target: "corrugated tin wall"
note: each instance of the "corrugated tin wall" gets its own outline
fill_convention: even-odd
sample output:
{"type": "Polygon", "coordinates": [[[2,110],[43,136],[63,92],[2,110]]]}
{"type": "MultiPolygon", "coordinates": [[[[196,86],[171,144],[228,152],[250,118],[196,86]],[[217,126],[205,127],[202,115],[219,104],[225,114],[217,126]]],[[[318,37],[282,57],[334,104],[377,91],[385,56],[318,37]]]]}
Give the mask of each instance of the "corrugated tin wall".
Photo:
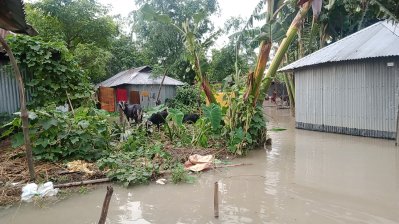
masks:
{"type": "Polygon", "coordinates": [[[359,61],[351,61],[321,65],[306,68],[301,70],[295,71],[296,97],[296,120],[298,128],[365,136],[385,138],[394,138],[396,131],[396,120],[399,95],[399,58],[391,58],[371,59],[359,61]],[[394,66],[390,67],[386,65],[390,62],[394,62],[394,66]]]}
{"type": "MultiPolygon", "coordinates": [[[[0,113],[6,113],[11,114],[19,110],[20,106],[18,87],[16,79],[12,69],[11,66],[5,65],[1,65],[0,63],[0,113]]],[[[20,69],[25,81],[28,76],[25,69],[20,69]]]]}
{"type": "MultiPolygon", "coordinates": [[[[131,91],[139,91],[141,96],[141,94],[141,92],[146,91],[149,93],[149,97],[140,96],[141,106],[145,108],[156,106],[156,104],[155,103],[159,88],[159,85],[128,85],[130,86],[122,87],[128,89],[129,93],[131,91]]],[[[162,87],[160,95],[160,99],[162,103],[164,103],[166,99],[170,99],[174,98],[176,94],[176,90],[177,86],[173,86],[167,85],[162,87]]]]}

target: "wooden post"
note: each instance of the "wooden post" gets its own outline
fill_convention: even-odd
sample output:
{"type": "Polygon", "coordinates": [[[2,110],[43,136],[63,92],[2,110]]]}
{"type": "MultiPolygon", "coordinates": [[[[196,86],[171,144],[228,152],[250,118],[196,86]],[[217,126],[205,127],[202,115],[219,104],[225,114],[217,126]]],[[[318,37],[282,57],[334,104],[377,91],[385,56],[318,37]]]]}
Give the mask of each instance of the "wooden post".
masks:
{"type": "Polygon", "coordinates": [[[26,107],[26,103],[25,90],[22,76],[19,69],[15,58],[13,54],[11,49],[5,40],[0,36],[0,40],[1,44],[4,48],[6,51],[8,55],[13,68],[19,89],[20,110],[21,112],[22,127],[24,138],[25,148],[30,178],[32,181],[35,180],[35,173],[33,160],[32,155],[32,148],[29,133],[29,120],[28,111],[26,107]]]}
{"type": "Polygon", "coordinates": [[[398,106],[397,117],[396,132],[396,139],[395,146],[398,146],[399,136],[399,104],[398,106]]]}
{"type": "Polygon", "coordinates": [[[219,203],[218,188],[219,188],[218,186],[218,182],[215,182],[214,187],[214,217],[217,218],[219,217],[219,203]]]}
{"type": "Polygon", "coordinates": [[[121,107],[118,105],[119,116],[119,120],[120,124],[124,124],[124,112],[123,112],[121,107]]]}
{"type": "Polygon", "coordinates": [[[167,68],[164,73],[164,75],[159,88],[156,100],[156,104],[157,106],[161,103],[159,103],[160,94],[165,78],[169,68],[167,68]]]}
{"type": "Polygon", "coordinates": [[[105,224],[106,219],[108,211],[109,205],[113,192],[113,187],[111,186],[107,186],[107,191],[103,204],[100,220],[99,220],[98,224],[105,224]]]}

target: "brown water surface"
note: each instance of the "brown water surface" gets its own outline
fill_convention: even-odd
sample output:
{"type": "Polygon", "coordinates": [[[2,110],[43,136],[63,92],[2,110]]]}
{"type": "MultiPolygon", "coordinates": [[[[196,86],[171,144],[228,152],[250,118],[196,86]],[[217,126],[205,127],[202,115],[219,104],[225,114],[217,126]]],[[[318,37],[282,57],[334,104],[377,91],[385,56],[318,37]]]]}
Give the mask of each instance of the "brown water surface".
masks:
{"type": "MultiPolygon", "coordinates": [[[[399,148],[394,147],[394,141],[307,131],[294,129],[294,121],[289,116],[289,111],[266,107],[270,126],[289,128],[287,131],[270,133],[273,139],[273,145],[270,150],[262,149],[250,152],[247,157],[234,160],[234,163],[252,163],[253,165],[211,171],[201,174],[195,184],[175,184],[142,186],[127,188],[115,186],[108,217],[108,223],[120,223],[124,224],[137,223],[318,223],[322,224],[335,223],[399,223],[399,148]],[[220,219],[213,218],[213,183],[221,179],[220,219]]],[[[0,223],[42,224],[53,223],[97,223],[106,189],[105,185],[85,195],[74,195],[67,199],[44,208],[27,204],[0,211],[0,223]]]]}

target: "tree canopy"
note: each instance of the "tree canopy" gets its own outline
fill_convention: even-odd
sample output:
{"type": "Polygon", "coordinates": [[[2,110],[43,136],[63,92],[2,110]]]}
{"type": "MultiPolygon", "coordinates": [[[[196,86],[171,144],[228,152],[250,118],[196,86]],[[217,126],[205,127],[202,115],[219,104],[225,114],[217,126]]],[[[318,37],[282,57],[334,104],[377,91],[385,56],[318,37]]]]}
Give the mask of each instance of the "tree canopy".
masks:
{"type": "MultiPolygon", "coordinates": [[[[171,27],[169,25],[146,20],[138,10],[132,16],[131,20],[132,28],[137,44],[140,48],[147,64],[154,66],[168,67],[171,75],[181,80],[192,84],[194,80],[194,72],[189,63],[185,54],[184,41],[184,35],[171,27]]],[[[136,3],[142,7],[145,3],[152,8],[158,13],[166,15],[170,18],[177,24],[181,24],[192,19],[193,15],[199,12],[206,12],[206,16],[202,22],[196,33],[198,39],[204,38],[214,30],[213,24],[210,20],[210,15],[214,13],[218,12],[218,5],[216,0],[190,0],[186,1],[174,0],[136,0],[136,3]]]]}
{"type": "Polygon", "coordinates": [[[100,4],[95,0],[42,0],[32,4],[27,10],[28,20],[39,32],[43,38],[53,40],[54,36],[66,42],[68,48],[73,49],[79,44],[95,44],[96,46],[108,49],[111,45],[113,39],[118,33],[118,29],[112,17],[108,15],[108,11],[106,7],[100,4]]]}

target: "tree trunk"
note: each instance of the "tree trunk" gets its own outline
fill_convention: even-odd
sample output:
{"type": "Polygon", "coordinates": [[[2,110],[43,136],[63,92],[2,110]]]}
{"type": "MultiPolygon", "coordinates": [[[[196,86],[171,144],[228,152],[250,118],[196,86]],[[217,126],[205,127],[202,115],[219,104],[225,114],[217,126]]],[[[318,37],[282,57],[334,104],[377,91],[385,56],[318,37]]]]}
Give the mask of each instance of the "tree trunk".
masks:
{"type": "MultiPolygon", "coordinates": [[[[290,107],[291,115],[292,116],[294,117],[295,115],[295,88],[293,82],[292,75],[286,72],[283,75],[284,81],[286,85],[287,91],[289,98],[290,107]]],[[[285,59],[286,63],[289,63],[288,56],[288,52],[285,56],[285,59]]]]}
{"type": "Polygon", "coordinates": [[[266,66],[271,48],[271,42],[267,41],[262,41],[260,47],[258,59],[255,71],[252,78],[251,73],[249,77],[248,88],[246,95],[244,97],[246,101],[250,95],[253,97],[253,106],[256,106],[257,99],[259,96],[259,91],[266,66]],[[248,93],[249,90],[249,95],[248,93]]]}
{"type": "Polygon", "coordinates": [[[299,49],[298,54],[299,58],[300,58],[304,57],[305,53],[304,44],[302,33],[303,31],[303,27],[302,27],[298,30],[297,34],[298,32],[298,47],[299,49]]]}
{"type": "Polygon", "coordinates": [[[6,51],[8,55],[13,68],[19,89],[20,109],[21,113],[22,127],[24,138],[25,147],[28,166],[31,181],[35,180],[35,173],[33,160],[32,155],[32,150],[29,133],[29,122],[28,111],[26,107],[25,89],[24,86],[23,79],[19,69],[15,58],[10,47],[8,45],[6,41],[0,36],[0,41],[2,45],[6,51]]]}
{"type": "Polygon", "coordinates": [[[292,22],[286,34],[286,36],[282,41],[269,68],[267,72],[266,77],[263,81],[262,84],[261,92],[264,93],[268,90],[274,77],[275,77],[277,70],[281,63],[284,56],[287,51],[290,44],[291,44],[295,37],[299,29],[303,19],[306,15],[309,10],[312,3],[312,0],[309,1],[303,4],[302,8],[301,8],[292,22]]]}
{"type": "Polygon", "coordinates": [[[326,36],[326,30],[328,25],[326,23],[325,25],[321,25],[320,32],[320,40],[319,49],[323,48],[325,46],[326,36]]]}
{"type": "Polygon", "coordinates": [[[210,104],[211,103],[217,104],[217,102],[209,82],[207,78],[202,72],[200,64],[200,60],[196,52],[194,52],[195,58],[195,64],[197,75],[199,79],[201,86],[204,91],[207,98],[210,104]]]}
{"type": "Polygon", "coordinates": [[[156,100],[156,104],[159,105],[158,102],[159,102],[160,94],[162,88],[166,75],[168,71],[168,68],[167,68],[164,73],[164,75],[159,88],[156,100]]]}
{"type": "Polygon", "coordinates": [[[293,91],[293,89],[292,91],[291,86],[289,82],[290,82],[288,76],[288,75],[286,72],[283,76],[284,78],[284,82],[285,82],[288,95],[289,99],[291,115],[294,116],[295,112],[294,113],[295,103],[294,99],[293,94],[294,96],[293,91]]]}

